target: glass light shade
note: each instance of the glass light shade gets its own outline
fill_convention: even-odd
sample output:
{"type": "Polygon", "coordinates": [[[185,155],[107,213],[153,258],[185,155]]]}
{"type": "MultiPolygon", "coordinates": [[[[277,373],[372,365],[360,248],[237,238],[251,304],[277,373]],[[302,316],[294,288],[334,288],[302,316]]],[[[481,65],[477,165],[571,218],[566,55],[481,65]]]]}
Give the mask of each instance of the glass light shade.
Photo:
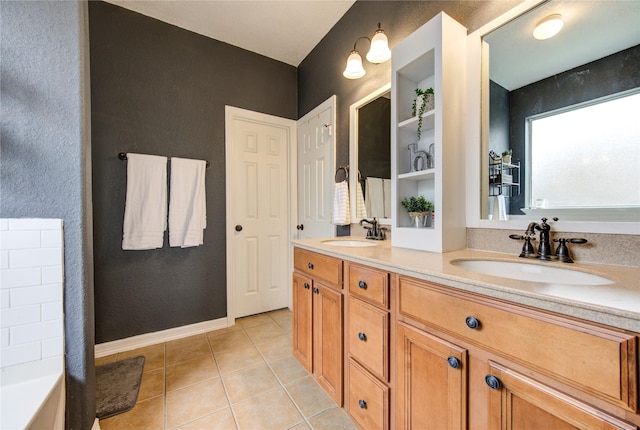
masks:
{"type": "Polygon", "coordinates": [[[357,79],[363,77],[366,73],[362,65],[362,60],[360,55],[358,51],[355,50],[351,52],[348,58],[346,67],[343,73],[343,77],[350,79],[357,79]]]}
{"type": "Polygon", "coordinates": [[[374,36],[371,41],[371,46],[369,51],[366,56],[367,60],[372,63],[383,63],[391,58],[391,52],[388,45],[388,39],[383,30],[379,29],[381,30],[377,30],[374,36]]]}
{"type": "Polygon", "coordinates": [[[563,26],[562,16],[558,14],[554,14],[549,16],[545,18],[537,24],[534,30],[533,35],[535,39],[542,40],[548,39],[554,36],[559,33],[563,26]]]}

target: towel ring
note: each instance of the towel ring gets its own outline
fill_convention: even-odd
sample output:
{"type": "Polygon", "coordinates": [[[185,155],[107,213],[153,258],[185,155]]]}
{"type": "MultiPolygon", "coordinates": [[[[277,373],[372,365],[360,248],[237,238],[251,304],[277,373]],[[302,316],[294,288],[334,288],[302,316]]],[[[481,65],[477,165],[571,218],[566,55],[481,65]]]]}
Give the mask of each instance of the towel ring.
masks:
{"type": "Polygon", "coordinates": [[[334,177],[334,181],[337,183],[342,182],[338,180],[338,174],[341,170],[344,171],[345,177],[346,178],[342,181],[347,180],[348,180],[349,176],[349,172],[348,171],[349,167],[347,166],[339,166],[336,170],[334,177]]]}

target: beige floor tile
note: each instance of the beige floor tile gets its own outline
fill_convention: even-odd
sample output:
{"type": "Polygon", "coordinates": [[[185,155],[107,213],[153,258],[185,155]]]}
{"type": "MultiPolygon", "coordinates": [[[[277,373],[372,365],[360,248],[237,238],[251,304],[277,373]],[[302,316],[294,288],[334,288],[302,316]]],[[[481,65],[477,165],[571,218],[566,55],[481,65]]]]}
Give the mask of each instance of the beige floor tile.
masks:
{"type": "Polygon", "coordinates": [[[235,412],[239,430],[270,430],[287,429],[292,427],[303,421],[303,419],[289,398],[282,389],[278,389],[231,406],[235,412]]]}
{"type": "Polygon", "coordinates": [[[305,422],[303,422],[291,428],[290,430],[310,430],[310,429],[309,425],[305,422]]]}
{"type": "Polygon", "coordinates": [[[134,408],[127,412],[108,418],[99,421],[101,430],[123,430],[158,429],[160,430],[164,428],[164,396],[159,396],[149,400],[138,402],[134,408]]]}
{"type": "Polygon", "coordinates": [[[338,407],[334,407],[313,417],[308,420],[314,430],[358,430],[358,428],[344,411],[338,407]]]}
{"type": "Polygon", "coordinates": [[[206,333],[208,337],[211,337],[219,335],[236,331],[242,330],[242,328],[239,324],[235,324],[236,325],[228,327],[220,329],[219,329],[209,332],[206,333]]]}
{"type": "Polygon", "coordinates": [[[200,356],[210,354],[211,350],[206,335],[202,334],[172,341],[166,343],[166,365],[168,366],[200,356]]]}
{"type": "Polygon", "coordinates": [[[297,380],[289,384],[285,385],[285,388],[305,417],[310,417],[315,415],[322,411],[336,406],[336,404],[311,376],[297,380]]]}
{"type": "Polygon", "coordinates": [[[244,317],[236,320],[236,324],[240,326],[245,329],[251,327],[273,321],[271,317],[266,313],[265,313],[244,317]]]}
{"type": "Polygon", "coordinates": [[[140,389],[138,396],[138,402],[142,401],[161,395],[165,394],[165,369],[158,369],[153,371],[143,372],[140,389]]]}
{"type": "Polygon", "coordinates": [[[293,314],[291,310],[287,308],[286,308],[274,311],[268,313],[271,318],[277,322],[284,321],[292,321],[292,316],[293,314]]]}
{"type": "Polygon", "coordinates": [[[213,378],[185,388],[166,393],[166,410],[167,424],[168,428],[173,428],[200,418],[225,408],[229,407],[220,378],[213,378]]]}
{"type": "Polygon", "coordinates": [[[307,371],[299,362],[295,357],[291,357],[282,359],[268,363],[281,383],[285,385],[295,380],[310,376],[307,371]]]}
{"type": "Polygon", "coordinates": [[[291,321],[276,321],[276,324],[286,333],[291,333],[293,329],[293,322],[291,321]]]}
{"type": "Polygon", "coordinates": [[[140,356],[145,356],[144,372],[165,368],[165,344],[158,344],[118,353],[118,360],[140,356]]]}
{"type": "Polygon", "coordinates": [[[291,334],[289,333],[275,337],[258,341],[255,342],[258,349],[267,362],[271,362],[286,358],[293,357],[292,350],[292,345],[291,334]]]}
{"type": "Polygon", "coordinates": [[[250,338],[255,342],[266,341],[275,337],[285,334],[281,327],[277,325],[274,321],[269,321],[269,322],[251,327],[246,328],[245,331],[250,338]]]}
{"type": "Polygon", "coordinates": [[[95,359],[95,366],[100,366],[111,363],[115,362],[117,357],[117,354],[114,354],[110,355],[98,358],[95,359]]]}
{"type": "Polygon", "coordinates": [[[180,430],[235,430],[237,429],[233,415],[230,408],[228,408],[204,417],[178,428],[180,430]]]}
{"type": "Polygon", "coordinates": [[[215,352],[214,354],[220,373],[224,374],[241,369],[263,363],[264,360],[254,345],[246,345],[235,349],[219,352],[215,352]]]}
{"type": "Polygon", "coordinates": [[[219,376],[217,368],[212,355],[205,355],[181,362],[166,368],[166,382],[167,392],[188,386],[201,381],[219,376]]]}
{"type": "Polygon", "coordinates": [[[240,402],[272,390],[280,386],[272,372],[265,363],[260,365],[240,370],[223,375],[223,380],[231,405],[240,402]]]}
{"type": "Polygon", "coordinates": [[[238,331],[230,332],[214,336],[208,335],[210,345],[214,353],[233,349],[249,345],[252,345],[252,342],[243,329],[238,331]]]}

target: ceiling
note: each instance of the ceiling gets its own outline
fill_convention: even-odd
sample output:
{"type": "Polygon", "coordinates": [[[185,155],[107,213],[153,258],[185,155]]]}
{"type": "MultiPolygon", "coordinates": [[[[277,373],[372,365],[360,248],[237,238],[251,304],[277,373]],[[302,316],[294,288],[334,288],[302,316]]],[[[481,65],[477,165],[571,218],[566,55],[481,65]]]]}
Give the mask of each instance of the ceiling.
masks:
{"type": "Polygon", "coordinates": [[[105,0],[108,2],[196,33],[296,66],[303,60],[353,4],[356,0],[294,0],[282,1],[260,0],[132,0],[105,0]]]}

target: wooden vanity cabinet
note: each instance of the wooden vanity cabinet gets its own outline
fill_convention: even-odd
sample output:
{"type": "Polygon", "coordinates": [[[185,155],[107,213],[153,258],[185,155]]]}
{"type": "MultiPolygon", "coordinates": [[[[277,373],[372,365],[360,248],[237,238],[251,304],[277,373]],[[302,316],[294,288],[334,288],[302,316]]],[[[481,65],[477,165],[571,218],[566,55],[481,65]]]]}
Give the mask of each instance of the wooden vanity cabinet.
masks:
{"type": "Polygon", "coordinates": [[[342,266],[341,260],[297,248],[294,248],[294,272],[292,277],[293,301],[293,333],[292,338],[293,354],[335,401],[342,406],[343,394],[343,317],[342,266]]]}

